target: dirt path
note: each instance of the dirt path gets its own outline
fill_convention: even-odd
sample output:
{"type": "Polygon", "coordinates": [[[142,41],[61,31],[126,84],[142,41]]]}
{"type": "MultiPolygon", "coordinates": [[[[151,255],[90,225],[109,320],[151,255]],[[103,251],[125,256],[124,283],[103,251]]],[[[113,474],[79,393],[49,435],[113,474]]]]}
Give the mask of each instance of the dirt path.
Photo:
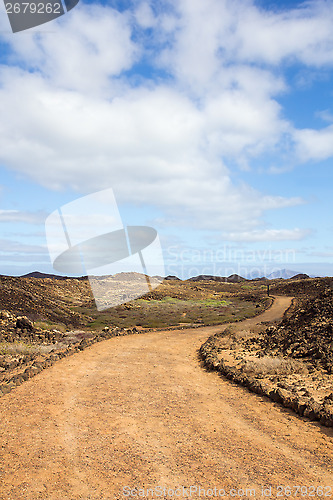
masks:
{"type": "MultiPolygon", "coordinates": [[[[272,487],[271,496],[276,498],[278,485],[308,487],[308,495],[302,489],[293,498],[318,498],[321,492],[309,487],[324,486],[324,499],[333,495],[332,459],[333,455],[333,431],[297,417],[286,410],[221,378],[216,373],[204,371],[199,365],[196,351],[207,337],[222,327],[209,327],[199,329],[161,332],[115,338],[92,346],[80,353],[64,359],[0,399],[0,442],[1,452],[0,475],[0,498],[8,500],[75,500],[135,498],[173,498],[205,498],[221,498],[225,489],[227,498],[250,497],[246,488],[254,488],[256,498],[262,498],[261,487],[272,487]],[[137,497],[126,488],[156,488],[153,493],[138,491],[137,497]],[[158,487],[171,489],[161,495],[158,487]],[[228,493],[232,487],[243,491],[228,493]],[[186,489],[174,491],[177,486],[186,489]]],[[[273,307],[258,318],[247,321],[246,325],[279,317],[291,300],[282,297],[277,299],[273,307]]],[[[283,492],[278,498],[288,498],[283,492]]]]}

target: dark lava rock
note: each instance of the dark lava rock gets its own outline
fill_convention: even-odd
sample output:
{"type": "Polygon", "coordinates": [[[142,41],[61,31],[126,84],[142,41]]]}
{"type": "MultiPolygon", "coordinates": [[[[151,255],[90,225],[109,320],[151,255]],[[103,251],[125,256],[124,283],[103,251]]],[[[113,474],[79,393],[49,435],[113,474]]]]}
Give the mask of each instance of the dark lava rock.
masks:
{"type": "Polygon", "coordinates": [[[24,330],[33,331],[34,329],[33,323],[25,316],[18,316],[16,322],[16,328],[20,328],[23,332],[24,330]]]}
{"type": "Polygon", "coordinates": [[[327,288],[316,297],[307,298],[300,301],[291,314],[287,315],[277,327],[268,327],[259,340],[260,346],[263,350],[274,351],[285,356],[289,356],[295,358],[305,358],[315,364],[319,364],[329,373],[333,373],[333,291],[327,288]]]}

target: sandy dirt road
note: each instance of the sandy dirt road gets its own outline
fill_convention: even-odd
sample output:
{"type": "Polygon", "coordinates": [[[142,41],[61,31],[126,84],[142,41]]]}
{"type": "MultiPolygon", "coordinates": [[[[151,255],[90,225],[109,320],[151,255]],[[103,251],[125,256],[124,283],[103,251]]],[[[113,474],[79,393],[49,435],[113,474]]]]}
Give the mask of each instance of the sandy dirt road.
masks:
{"type": "MultiPolygon", "coordinates": [[[[197,350],[210,334],[221,330],[221,326],[196,329],[159,332],[115,338],[94,345],[82,352],[62,360],[0,399],[0,448],[1,452],[0,475],[0,498],[8,500],[53,500],[147,498],[206,498],[223,498],[246,498],[290,498],[278,487],[292,486],[292,498],[333,498],[333,431],[296,416],[289,411],[222,378],[216,372],[206,372],[198,363],[197,350]],[[266,494],[262,495],[262,485],[266,494]]],[[[289,303],[289,298],[277,298],[272,308],[256,318],[239,323],[240,328],[280,316],[289,303]]]]}

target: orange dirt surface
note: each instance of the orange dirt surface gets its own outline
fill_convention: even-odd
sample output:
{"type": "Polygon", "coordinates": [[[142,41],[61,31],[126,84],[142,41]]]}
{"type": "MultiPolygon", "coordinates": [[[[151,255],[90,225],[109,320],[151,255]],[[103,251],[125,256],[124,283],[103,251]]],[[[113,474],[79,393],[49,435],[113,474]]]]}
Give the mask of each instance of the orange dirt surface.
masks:
{"type": "MultiPolygon", "coordinates": [[[[271,497],[287,498],[288,494],[278,487],[292,487],[293,498],[328,498],[333,495],[333,430],[294,415],[289,411],[222,378],[216,372],[207,372],[199,364],[197,350],[208,337],[225,326],[154,332],[115,338],[95,344],[82,352],[60,361],[0,399],[0,443],[1,451],[0,474],[0,500],[110,500],[128,498],[173,498],[204,498],[204,492],[211,497],[237,498],[249,496],[251,487],[257,498],[263,498],[260,488],[271,488],[271,497]],[[304,495],[307,486],[309,495],[304,495]]],[[[279,318],[291,302],[288,297],[278,297],[271,308],[258,317],[238,323],[240,329],[279,318]]]]}

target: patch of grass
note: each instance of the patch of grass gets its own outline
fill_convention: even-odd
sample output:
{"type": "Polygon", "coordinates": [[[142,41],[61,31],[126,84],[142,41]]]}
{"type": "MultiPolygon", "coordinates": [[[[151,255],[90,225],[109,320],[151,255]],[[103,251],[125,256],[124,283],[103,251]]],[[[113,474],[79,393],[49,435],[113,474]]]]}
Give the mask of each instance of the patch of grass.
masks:
{"type": "Polygon", "coordinates": [[[79,308],[79,312],[94,318],[89,324],[89,328],[96,329],[102,328],[105,326],[117,326],[125,328],[130,328],[136,326],[160,328],[182,324],[192,324],[211,325],[240,320],[250,317],[259,312],[255,307],[255,303],[248,301],[236,298],[229,300],[219,297],[215,298],[211,297],[195,298],[186,299],[166,296],[159,299],[151,298],[140,298],[135,300],[101,312],[96,311],[93,305],[89,304],[79,308]]]}
{"type": "Polygon", "coordinates": [[[218,306],[222,307],[226,307],[232,303],[230,300],[212,299],[207,299],[202,301],[203,305],[208,306],[213,306],[218,307],[218,306]]]}
{"type": "Polygon", "coordinates": [[[40,320],[38,320],[34,322],[34,326],[37,328],[39,328],[45,330],[56,330],[62,333],[65,333],[66,331],[67,330],[65,325],[61,323],[56,323],[45,320],[44,321],[40,320]]]}

